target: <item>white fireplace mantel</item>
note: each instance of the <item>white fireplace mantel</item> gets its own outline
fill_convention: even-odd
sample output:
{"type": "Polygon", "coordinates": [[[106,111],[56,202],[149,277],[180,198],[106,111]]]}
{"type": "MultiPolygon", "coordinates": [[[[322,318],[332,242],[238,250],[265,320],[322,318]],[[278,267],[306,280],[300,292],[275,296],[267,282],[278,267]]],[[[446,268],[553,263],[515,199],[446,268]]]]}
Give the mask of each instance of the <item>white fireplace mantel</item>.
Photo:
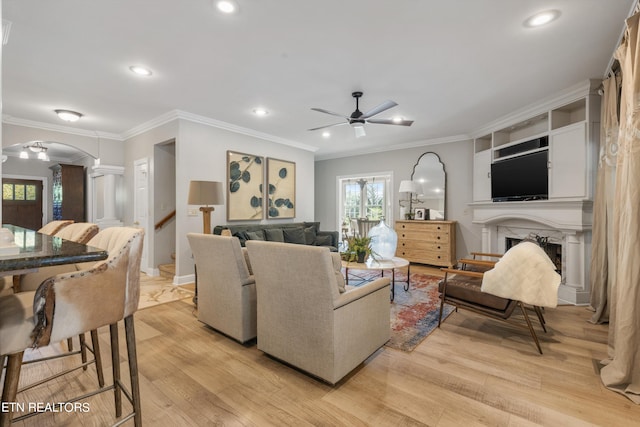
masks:
{"type": "Polygon", "coordinates": [[[591,250],[591,233],[593,213],[593,202],[588,200],[539,200],[535,201],[511,202],[483,202],[469,204],[473,209],[473,222],[482,225],[482,252],[503,253],[505,249],[505,237],[522,238],[531,233],[541,236],[551,237],[551,241],[562,245],[562,283],[558,291],[559,303],[589,304],[589,270],[591,250]]]}
{"type": "Polygon", "coordinates": [[[474,209],[473,222],[480,224],[490,224],[502,222],[509,219],[521,219],[542,224],[554,229],[563,230],[573,230],[580,231],[591,230],[592,224],[593,202],[584,200],[572,201],[538,200],[537,201],[473,203],[469,205],[474,209]]]}

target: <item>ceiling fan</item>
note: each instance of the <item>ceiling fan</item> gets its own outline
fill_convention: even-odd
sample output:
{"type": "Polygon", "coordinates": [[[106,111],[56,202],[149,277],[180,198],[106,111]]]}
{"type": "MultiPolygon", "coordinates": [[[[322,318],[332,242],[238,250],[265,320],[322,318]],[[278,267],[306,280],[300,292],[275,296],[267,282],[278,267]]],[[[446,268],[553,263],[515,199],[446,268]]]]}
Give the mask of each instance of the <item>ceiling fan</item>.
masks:
{"type": "Polygon", "coordinates": [[[359,99],[364,93],[360,91],[352,92],[352,97],[356,98],[356,110],[349,116],[347,116],[319,108],[310,108],[312,110],[344,118],[346,121],[342,122],[310,129],[308,131],[313,131],[330,127],[348,124],[354,128],[356,137],[366,136],[364,128],[364,123],[383,124],[406,126],[411,126],[413,120],[393,119],[376,119],[372,117],[398,105],[393,101],[388,100],[384,102],[363,114],[359,109],[359,99]]]}

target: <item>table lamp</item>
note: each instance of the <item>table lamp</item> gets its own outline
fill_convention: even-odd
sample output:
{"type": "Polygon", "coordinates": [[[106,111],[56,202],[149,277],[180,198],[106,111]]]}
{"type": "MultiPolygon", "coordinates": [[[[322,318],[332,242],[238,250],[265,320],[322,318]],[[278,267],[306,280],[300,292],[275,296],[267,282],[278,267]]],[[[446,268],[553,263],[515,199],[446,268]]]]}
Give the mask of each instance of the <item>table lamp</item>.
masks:
{"type": "Polygon", "coordinates": [[[224,204],[224,190],[221,182],[207,181],[190,181],[188,197],[188,205],[202,205],[199,209],[203,214],[203,234],[211,234],[211,213],[214,209],[214,207],[208,205],[220,205],[224,204]]]}

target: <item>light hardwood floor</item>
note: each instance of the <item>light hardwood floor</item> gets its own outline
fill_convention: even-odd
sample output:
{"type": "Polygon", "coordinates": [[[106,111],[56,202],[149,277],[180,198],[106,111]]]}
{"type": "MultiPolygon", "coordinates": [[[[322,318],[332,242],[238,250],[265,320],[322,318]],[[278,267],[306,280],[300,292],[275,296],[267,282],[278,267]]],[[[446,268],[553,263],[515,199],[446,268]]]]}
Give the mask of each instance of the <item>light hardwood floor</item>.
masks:
{"type": "MultiPolygon", "coordinates": [[[[191,301],[186,299],[138,311],[135,315],[142,397],[143,425],[148,426],[280,426],[284,425],[349,426],[471,426],[476,425],[499,426],[636,426],[640,424],[640,407],[602,386],[598,374],[598,361],[606,357],[607,326],[588,324],[590,313],[583,307],[565,306],[546,310],[549,333],[540,335],[544,355],[539,355],[526,330],[464,311],[453,314],[411,353],[382,348],[334,388],[317,381],[263,354],[252,344],[243,346],[197,322],[191,301]]],[[[88,399],[89,413],[44,414],[16,424],[20,426],[101,426],[113,422],[112,393],[88,399]]],[[[93,370],[81,371],[21,395],[22,401],[57,402],[95,383],[93,370]]],[[[37,377],[42,370],[55,369],[60,362],[49,362],[45,367],[30,366],[24,370],[23,382],[37,377]]],[[[100,331],[104,363],[110,372],[107,329],[100,331]]],[[[124,345],[121,351],[123,376],[127,375],[124,345]]],[[[434,272],[438,271],[411,267],[413,272],[434,272]]]]}

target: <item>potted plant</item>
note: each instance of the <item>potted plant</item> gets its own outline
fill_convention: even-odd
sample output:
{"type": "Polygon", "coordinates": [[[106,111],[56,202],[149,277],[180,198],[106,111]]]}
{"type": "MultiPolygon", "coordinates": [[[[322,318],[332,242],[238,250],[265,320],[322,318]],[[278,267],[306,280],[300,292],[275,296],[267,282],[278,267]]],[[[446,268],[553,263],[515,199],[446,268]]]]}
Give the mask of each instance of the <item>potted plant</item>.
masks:
{"type": "Polygon", "coordinates": [[[369,255],[370,255],[375,259],[376,254],[372,250],[370,246],[371,242],[371,238],[366,236],[352,236],[347,239],[348,244],[347,251],[343,253],[343,259],[350,262],[355,261],[359,263],[364,263],[369,255]]]}

